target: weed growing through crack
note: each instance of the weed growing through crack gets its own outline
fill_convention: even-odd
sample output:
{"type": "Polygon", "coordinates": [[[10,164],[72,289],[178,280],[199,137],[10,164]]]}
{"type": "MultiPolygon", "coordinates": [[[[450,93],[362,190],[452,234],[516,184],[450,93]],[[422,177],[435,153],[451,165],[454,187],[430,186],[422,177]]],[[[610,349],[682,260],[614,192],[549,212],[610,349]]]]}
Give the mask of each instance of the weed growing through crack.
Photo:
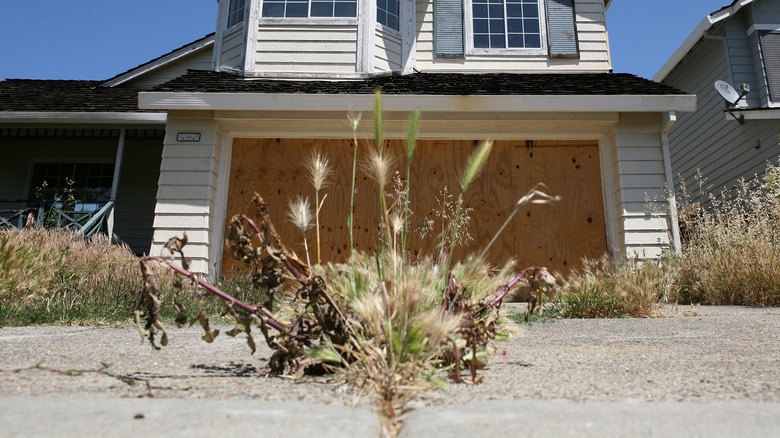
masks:
{"type": "MultiPolygon", "coordinates": [[[[370,254],[352,252],[346,263],[315,266],[298,258],[280,239],[264,199],[256,193],[253,202],[257,217],[237,215],[229,222],[229,253],[248,264],[254,284],[272,295],[276,308],[242,301],[191,273],[185,253],[186,238],[172,238],[165,247],[169,254],[177,256],[178,264],[170,257],[147,256],[141,259],[144,287],[143,304],[135,314],[139,331],[156,349],[166,345],[169,337],[160,317],[162,297],[149,270],[150,262],[163,263],[188,280],[183,282],[222,299],[237,325],[228,335],[244,334],[250,349],[255,350],[255,329],[274,352],[269,361],[269,371],[294,377],[307,373],[338,373],[356,385],[376,393],[386,433],[391,436],[399,430],[406,402],[417,389],[426,388],[446,374],[457,382],[480,383],[479,373],[493,350],[490,344],[498,334],[499,307],[506,295],[539,268],[530,268],[514,275],[509,264],[496,273],[479,256],[455,261],[453,250],[458,241],[465,210],[463,195],[477,178],[489,155],[491,144],[486,141],[473,152],[460,179],[461,188],[451,221],[442,237],[444,251],[412,260],[405,252],[409,217],[410,169],[417,132],[410,132],[404,154],[407,177],[403,193],[394,199],[387,195],[396,160],[383,141],[380,96],[376,97],[374,145],[369,145],[364,167],[376,184],[380,220],[377,252],[370,254]]],[[[201,324],[206,342],[212,342],[220,333],[212,328],[205,311],[178,306],[178,324],[201,324]]],[[[353,176],[357,165],[357,140],[354,141],[353,176]]],[[[352,233],[353,197],[347,222],[352,233]]],[[[411,124],[414,130],[420,114],[414,113],[411,124]]],[[[353,116],[351,123],[355,132],[359,119],[353,116]]]]}

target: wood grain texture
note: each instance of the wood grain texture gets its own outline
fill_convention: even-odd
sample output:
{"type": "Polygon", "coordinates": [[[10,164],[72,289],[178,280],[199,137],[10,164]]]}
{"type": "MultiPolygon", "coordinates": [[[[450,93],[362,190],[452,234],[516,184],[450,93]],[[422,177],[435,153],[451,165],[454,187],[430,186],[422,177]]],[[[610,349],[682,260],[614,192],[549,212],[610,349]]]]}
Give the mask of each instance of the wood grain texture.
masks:
{"type": "MultiPolygon", "coordinates": [[[[562,196],[562,201],[549,205],[523,206],[489,252],[490,262],[501,265],[509,258],[517,259],[519,267],[539,265],[561,273],[580,265],[581,257],[597,257],[607,251],[597,142],[588,141],[497,141],[482,174],[464,196],[464,204],[470,209],[472,243],[455,251],[458,258],[480,252],[511,213],[516,201],[538,182],[546,183],[552,194],[562,196]]],[[[229,218],[240,212],[252,215],[250,200],[254,191],[260,193],[268,204],[277,228],[286,244],[300,256],[305,258],[301,234],[287,219],[288,203],[297,196],[308,197],[314,206],[314,191],[307,178],[305,163],[312,150],[319,149],[329,157],[334,173],[333,183],[320,193],[327,196],[320,214],[323,261],[345,261],[349,251],[348,218],[353,147],[352,140],[272,139],[238,139],[234,141],[227,213],[229,218]]],[[[445,187],[455,202],[460,192],[459,178],[469,156],[480,141],[427,140],[418,142],[412,166],[410,203],[411,207],[409,247],[413,254],[434,254],[441,227],[435,211],[440,209],[439,200],[445,187]],[[417,231],[426,219],[433,219],[437,224],[432,236],[421,238],[417,231]]],[[[354,233],[356,250],[373,252],[378,242],[379,214],[377,184],[367,172],[364,162],[370,144],[361,141],[358,152],[359,167],[356,180],[354,233]]],[[[385,152],[397,157],[395,169],[405,176],[404,141],[392,140],[385,143],[385,152]]],[[[316,241],[313,229],[307,235],[311,257],[316,259],[316,241]]],[[[223,270],[227,272],[235,266],[226,257],[223,270]]]]}

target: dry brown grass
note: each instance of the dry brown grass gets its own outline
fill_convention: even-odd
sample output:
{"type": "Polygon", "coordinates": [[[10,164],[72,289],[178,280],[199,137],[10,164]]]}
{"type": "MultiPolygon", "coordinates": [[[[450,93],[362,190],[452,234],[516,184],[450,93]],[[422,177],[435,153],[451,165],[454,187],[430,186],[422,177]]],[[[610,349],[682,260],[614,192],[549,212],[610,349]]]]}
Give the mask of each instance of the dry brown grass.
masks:
{"type": "Polygon", "coordinates": [[[605,255],[601,259],[584,261],[582,270],[571,274],[563,283],[553,304],[554,312],[563,317],[592,318],[626,316],[637,317],[650,316],[658,312],[658,302],[677,290],[676,281],[676,267],[672,264],[650,261],[641,263],[636,259],[616,264],[605,255]]]}
{"type": "MultiPolygon", "coordinates": [[[[137,258],[125,245],[110,244],[106,235],[97,235],[89,239],[82,238],[67,230],[29,227],[21,230],[7,229],[0,230],[0,325],[7,325],[51,323],[94,323],[128,321],[138,300],[137,295],[142,286],[137,258]]],[[[163,285],[170,284],[172,277],[167,273],[161,273],[163,285]]]]}
{"type": "Polygon", "coordinates": [[[688,205],[680,210],[688,213],[684,217],[685,239],[681,256],[669,259],[680,269],[678,280],[681,292],[672,298],[681,302],[694,302],[720,305],[724,304],[772,306],[780,305],[780,168],[770,164],[762,181],[757,179],[751,182],[742,181],[730,192],[717,197],[710,196],[711,208],[703,209],[696,205],[688,205]]]}

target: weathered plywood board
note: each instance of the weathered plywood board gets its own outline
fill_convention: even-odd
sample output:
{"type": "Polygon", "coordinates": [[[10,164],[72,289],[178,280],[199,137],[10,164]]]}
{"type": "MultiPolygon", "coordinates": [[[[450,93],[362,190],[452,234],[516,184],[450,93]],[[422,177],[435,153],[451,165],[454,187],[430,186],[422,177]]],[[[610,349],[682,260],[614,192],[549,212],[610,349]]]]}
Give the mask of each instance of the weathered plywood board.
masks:
{"type": "MultiPolygon", "coordinates": [[[[489,256],[492,263],[501,264],[511,258],[517,259],[520,266],[540,265],[562,272],[579,265],[581,257],[597,257],[607,251],[597,142],[578,141],[498,141],[481,176],[464,196],[465,205],[471,209],[471,244],[456,251],[457,257],[480,252],[511,213],[516,201],[538,182],[546,183],[552,194],[560,195],[563,200],[553,205],[526,206],[521,209],[491,249],[489,256]]],[[[229,217],[240,212],[253,214],[249,201],[254,191],[259,192],[267,202],[282,238],[300,257],[305,257],[301,234],[287,219],[288,202],[298,196],[308,197],[314,205],[314,191],[306,178],[305,161],[313,149],[319,149],[329,157],[334,170],[334,183],[322,192],[327,195],[320,217],[323,261],[342,261],[348,256],[349,236],[346,220],[349,209],[353,145],[351,140],[273,139],[239,139],[234,141],[227,213],[229,217]]],[[[433,255],[441,228],[435,212],[440,209],[441,192],[446,188],[454,203],[460,193],[459,178],[469,156],[479,141],[428,140],[419,142],[413,162],[409,248],[416,255],[433,255]],[[426,219],[433,219],[437,225],[431,236],[421,238],[417,231],[426,219]]],[[[354,237],[357,250],[374,251],[377,245],[379,213],[377,185],[361,165],[356,180],[354,237]]],[[[385,143],[385,151],[398,157],[396,169],[404,175],[403,141],[393,140],[385,143]]],[[[315,234],[311,229],[307,235],[311,257],[316,259],[315,234]]],[[[364,162],[369,144],[359,144],[359,162],[364,162]]],[[[233,267],[226,256],[225,271],[233,267]]]]}

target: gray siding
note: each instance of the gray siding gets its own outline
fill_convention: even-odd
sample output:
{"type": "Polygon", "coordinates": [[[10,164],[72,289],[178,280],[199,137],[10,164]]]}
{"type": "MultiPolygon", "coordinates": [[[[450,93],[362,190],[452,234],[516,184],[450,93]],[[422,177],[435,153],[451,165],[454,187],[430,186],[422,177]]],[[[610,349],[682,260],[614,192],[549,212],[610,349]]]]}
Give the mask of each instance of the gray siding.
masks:
{"type": "MultiPolygon", "coordinates": [[[[679,190],[682,179],[690,191],[698,191],[696,176],[698,169],[706,179],[705,188],[708,193],[719,194],[722,190],[732,187],[740,177],[748,178],[764,170],[768,159],[776,159],[779,149],[777,135],[780,131],[780,124],[776,121],[749,121],[744,125],[739,125],[736,121],[726,119],[724,102],[714,89],[713,84],[717,79],[730,81],[723,42],[719,40],[701,40],[666,78],[664,82],[697,95],[698,110],[694,113],[679,114],[679,120],[671,130],[669,135],[672,169],[675,179],[675,189],[679,190]],[[755,149],[756,141],[760,142],[761,148],[755,149]]],[[[693,193],[692,202],[699,201],[698,193],[693,193]]]]}
{"type": "Polygon", "coordinates": [[[751,13],[753,17],[753,22],[760,24],[769,24],[780,23],[780,0],[761,0],[763,1],[756,2],[751,5],[751,13]]]}
{"type": "Polygon", "coordinates": [[[748,23],[747,14],[741,11],[738,15],[725,23],[725,29],[726,45],[727,45],[732,77],[726,81],[736,86],[744,83],[749,85],[752,92],[746,96],[747,104],[751,107],[757,107],[760,103],[760,93],[757,92],[759,88],[759,84],[756,79],[756,71],[755,58],[757,54],[756,44],[748,37],[747,33],[748,23]]]}

